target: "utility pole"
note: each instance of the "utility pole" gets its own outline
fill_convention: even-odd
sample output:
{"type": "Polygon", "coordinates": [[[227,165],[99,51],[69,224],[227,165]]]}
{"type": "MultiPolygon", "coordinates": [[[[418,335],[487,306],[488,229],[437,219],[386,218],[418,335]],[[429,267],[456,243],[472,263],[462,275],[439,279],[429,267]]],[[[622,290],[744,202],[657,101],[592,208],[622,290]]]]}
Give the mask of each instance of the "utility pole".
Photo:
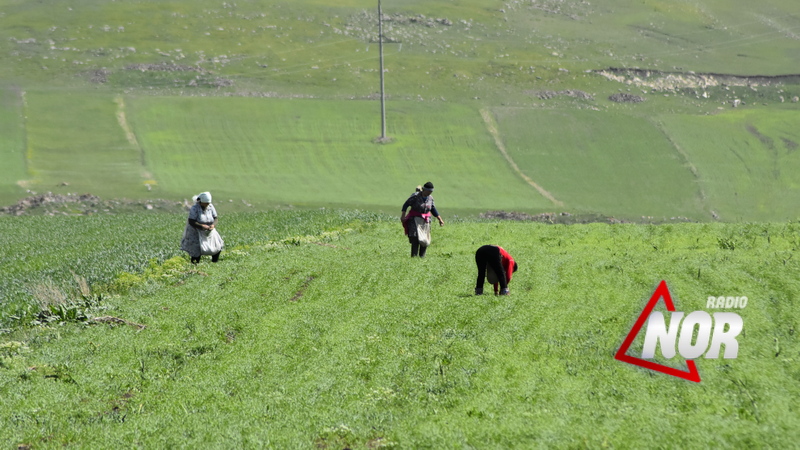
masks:
{"type": "Polygon", "coordinates": [[[386,123],[385,102],[384,79],[384,66],[383,45],[382,22],[381,0],[378,0],[378,6],[379,46],[380,72],[380,87],[381,109],[381,141],[386,141],[386,123]]]}

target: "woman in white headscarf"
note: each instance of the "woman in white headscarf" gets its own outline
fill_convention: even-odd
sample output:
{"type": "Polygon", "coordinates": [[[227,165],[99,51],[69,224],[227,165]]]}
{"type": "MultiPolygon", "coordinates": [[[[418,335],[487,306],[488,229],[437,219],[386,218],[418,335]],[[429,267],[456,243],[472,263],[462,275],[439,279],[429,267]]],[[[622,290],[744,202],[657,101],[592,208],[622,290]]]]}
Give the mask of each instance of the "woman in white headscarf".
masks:
{"type": "Polygon", "coordinates": [[[216,210],[211,203],[212,199],[210,192],[203,192],[195,197],[196,201],[189,211],[188,220],[186,225],[181,243],[181,249],[190,254],[191,262],[195,264],[199,262],[202,254],[212,255],[212,262],[218,262],[223,243],[215,229],[218,221],[216,210]],[[201,240],[214,240],[214,242],[208,243],[201,245],[201,240]]]}

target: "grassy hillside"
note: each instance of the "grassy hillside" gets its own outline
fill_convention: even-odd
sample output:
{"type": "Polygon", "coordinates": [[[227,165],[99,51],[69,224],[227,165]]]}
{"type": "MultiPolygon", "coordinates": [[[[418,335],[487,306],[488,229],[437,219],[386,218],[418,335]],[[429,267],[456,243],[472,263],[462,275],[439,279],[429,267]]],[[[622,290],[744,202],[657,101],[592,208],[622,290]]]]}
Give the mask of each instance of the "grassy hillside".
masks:
{"type": "Polygon", "coordinates": [[[107,95],[84,92],[35,91],[26,93],[26,111],[30,118],[26,121],[27,143],[27,163],[31,178],[25,184],[42,189],[54,190],[59,187],[68,192],[103,192],[106,196],[125,197],[144,188],[143,183],[147,179],[139,147],[128,140],[118,120],[119,105],[107,95]]]}
{"type": "Polygon", "coordinates": [[[380,115],[373,102],[232,98],[138,98],[131,101],[132,109],[131,119],[144,152],[146,161],[161,191],[153,195],[178,196],[189,185],[195,190],[209,189],[222,198],[245,198],[251,202],[317,205],[337,205],[380,206],[396,213],[416,185],[432,179],[437,187],[436,197],[440,208],[483,210],[495,208],[529,210],[547,208],[551,203],[516,176],[499,154],[477,111],[457,104],[424,105],[412,102],[394,102],[389,109],[393,119],[388,131],[396,140],[387,146],[372,143],[380,126],[380,115]]]}
{"type": "Polygon", "coordinates": [[[753,143],[769,153],[769,143],[737,138],[741,129],[737,120],[702,118],[729,113],[735,100],[746,116],[783,117],[758,132],[769,139],[793,139],[800,88],[797,73],[798,8],[794,2],[644,2],[568,3],[545,0],[526,2],[481,1],[435,2],[414,0],[388,2],[384,5],[389,133],[396,141],[388,147],[370,143],[379,134],[376,5],[371,2],[223,2],[200,0],[189,2],[0,2],[0,73],[2,96],[0,139],[7,155],[0,198],[5,205],[27,195],[26,190],[89,193],[105,197],[181,199],[200,189],[213,189],[242,205],[241,199],[258,207],[291,204],[387,208],[412,186],[429,179],[451,188],[451,208],[592,212],[625,217],[684,216],[704,220],[788,220],[797,217],[785,188],[798,183],[791,170],[763,186],[761,174],[773,171],[770,158],[748,158],[723,176],[707,164],[732,147],[739,153],[753,143]],[[194,164],[175,164],[193,152],[218,154],[223,145],[230,158],[213,160],[227,178],[197,182],[194,164]],[[348,200],[347,180],[368,171],[367,194],[348,200]],[[577,157],[575,139],[586,143],[586,153],[611,156],[599,172],[596,158],[577,157]],[[480,117],[487,110],[501,116],[496,137],[480,117]],[[308,192],[275,185],[287,179],[310,184],[308,192]],[[495,143],[508,143],[513,160],[503,164],[495,143]],[[640,103],[617,103],[608,99],[613,93],[639,97],[640,103]],[[758,189],[718,188],[724,177],[758,189]],[[684,128],[705,121],[715,122],[700,135],[684,128]],[[556,203],[532,188],[523,175],[552,195],[556,203]],[[420,164],[420,151],[432,160],[432,168],[420,164]],[[208,109],[198,97],[216,97],[208,109]],[[170,138],[154,132],[168,126],[170,138]],[[538,143],[547,142],[547,155],[542,155],[538,143]],[[656,166],[669,168],[651,177],[656,166]],[[520,118],[509,121],[506,109],[520,118]],[[632,150],[647,146],[653,153],[632,150]]]}
{"type": "MultiPolygon", "coordinates": [[[[653,448],[788,448],[800,441],[798,311],[798,143],[800,3],[788,0],[612,1],[383,0],[389,144],[374,141],[380,135],[377,2],[357,0],[0,1],[0,207],[40,192],[100,195],[33,210],[55,217],[0,217],[0,442],[20,448],[200,447],[225,448],[653,448]],[[694,383],[614,360],[614,355],[660,280],[666,280],[679,311],[736,312],[744,321],[737,359],[696,359],[702,382],[694,383]],[[227,247],[219,264],[192,265],[178,247],[186,214],[158,213],[203,190],[212,190],[227,247]],[[434,181],[437,203],[448,225],[435,228],[427,259],[411,259],[396,211],[415,185],[434,181]],[[490,243],[504,246],[520,263],[509,297],[473,296],[475,248],[490,243]],[[586,214],[658,221],[690,219],[709,223],[552,225],[475,219],[475,213],[491,209],[586,214]],[[708,309],[709,296],[748,296],[745,309],[708,309]]],[[[658,356],[656,361],[682,370],[685,361],[658,356]]],[[[640,356],[644,336],[638,335],[628,355],[640,356]]]]}
{"type": "Polygon", "coordinates": [[[530,43],[544,42],[547,48],[553,50],[559,63],[574,67],[599,66],[638,67],[668,71],[686,71],[756,75],[773,75],[791,73],[795,70],[785,64],[798,57],[795,44],[800,24],[796,14],[800,9],[797,4],[781,0],[769,0],[758,4],[717,0],[667,2],[658,0],[647,0],[639,2],[617,1],[599,3],[589,2],[563,2],[556,0],[537,0],[530,2],[506,2],[504,17],[515,27],[513,31],[533,30],[530,43]]]}
{"type": "Polygon", "coordinates": [[[507,108],[497,108],[495,113],[510,153],[523,172],[551,189],[554,196],[566,204],[583,210],[608,211],[625,216],[646,215],[661,215],[664,211],[662,202],[668,203],[674,214],[707,221],[698,184],[687,167],[686,160],[664,137],[663,132],[643,118],[628,114],[612,112],[601,114],[592,110],[542,110],[507,108]]]}
{"type": "Polygon", "coordinates": [[[800,134],[791,124],[797,119],[797,110],[778,110],[774,111],[737,111],[715,116],[697,117],[678,115],[662,117],[663,121],[675,145],[691,162],[707,202],[723,220],[740,220],[752,217],[789,217],[797,211],[796,205],[800,199],[800,184],[794,175],[800,168],[800,155],[797,151],[800,134]]]}
{"type": "MultiPolygon", "coordinates": [[[[425,259],[409,259],[399,224],[341,212],[238,214],[220,227],[230,246],[221,263],[191,266],[183,257],[114,279],[121,295],[107,296],[82,311],[91,317],[114,317],[128,322],[115,325],[71,318],[37,326],[11,322],[0,347],[0,436],[4,442],[42,447],[80,446],[251,446],[316,448],[523,447],[656,447],[668,442],[681,447],[792,446],[799,437],[795,403],[800,395],[796,309],[791,306],[800,289],[796,281],[797,224],[726,225],[722,224],[549,226],[526,223],[458,222],[433,230],[434,243],[425,259]],[[707,296],[747,295],[749,302],[739,313],[745,322],[737,360],[697,359],[702,382],[696,384],[618,362],[612,356],[661,278],[667,281],[679,311],[705,310],[707,296]],[[508,297],[472,296],[475,248],[486,243],[501,244],[520,261],[508,297]],[[315,236],[301,237],[308,223],[315,223],[315,236]],[[267,229],[270,239],[260,239],[252,232],[267,229]],[[655,426],[659,433],[642,433],[655,426]]],[[[99,218],[51,218],[49,222],[77,238],[99,218]]],[[[124,230],[135,216],[103,219],[108,230],[124,230]]],[[[85,243],[59,252],[65,258],[87,251],[91,242],[85,243]]],[[[3,268],[4,278],[19,278],[17,258],[3,268]]],[[[15,223],[36,228],[39,218],[17,218],[15,223]]],[[[101,263],[74,266],[77,276],[101,263]]],[[[139,234],[146,243],[155,239],[147,229],[139,234]]],[[[179,219],[157,214],[165,226],[179,219]]],[[[122,255],[106,258],[106,263],[127,259],[122,255]]],[[[18,249],[17,238],[3,244],[18,249]]]]}

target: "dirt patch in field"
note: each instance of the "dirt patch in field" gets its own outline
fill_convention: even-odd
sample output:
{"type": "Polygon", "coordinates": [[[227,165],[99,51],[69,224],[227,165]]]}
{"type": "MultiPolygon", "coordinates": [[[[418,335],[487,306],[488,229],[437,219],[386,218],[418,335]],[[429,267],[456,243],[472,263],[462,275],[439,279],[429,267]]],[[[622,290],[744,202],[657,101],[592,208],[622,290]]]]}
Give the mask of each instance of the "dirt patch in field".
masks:
{"type": "Polygon", "coordinates": [[[101,323],[106,323],[112,325],[128,325],[136,328],[140,331],[146,328],[146,325],[141,324],[133,322],[127,320],[112,316],[104,316],[100,317],[96,317],[92,319],[94,322],[101,323]]]}
{"type": "Polygon", "coordinates": [[[595,223],[599,222],[606,223],[619,223],[625,222],[608,216],[594,215],[575,215],[565,212],[558,213],[552,212],[543,213],[532,215],[523,212],[507,211],[488,211],[479,215],[480,218],[487,219],[501,220],[528,221],[553,224],[595,223]]]}
{"type": "Polygon", "coordinates": [[[569,90],[554,91],[550,90],[536,91],[527,91],[524,93],[532,94],[536,95],[539,99],[546,100],[562,96],[588,100],[594,100],[593,94],[592,95],[580,90],[576,90],[568,89],[569,90]]]}
{"type": "Polygon", "coordinates": [[[523,221],[527,221],[551,224],[568,224],[607,223],[613,224],[624,223],[637,223],[652,224],[686,222],[694,222],[691,219],[680,216],[676,216],[668,218],[661,218],[649,216],[642,216],[636,220],[627,219],[623,219],[597,214],[573,214],[566,212],[557,213],[553,212],[542,213],[533,215],[521,212],[507,211],[488,211],[478,216],[483,219],[523,221]]]}
{"type": "Polygon", "coordinates": [[[191,71],[203,73],[206,72],[203,68],[197,66],[181,65],[172,63],[162,62],[161,63],[147,64],[142,63],[138,64],[131,64],[125,67],[126,70],[135,70],[143,72],[157,71],[160,72],[184,72],[191,71]]]}
{"type": "Polygon", "coordinates": [[[637,103],[644,102],[645,98],[641,96],[625,93],[617,93],[609,96],[609,100],[619,103],[637,103]]]}
{"type": "Polygon", "coordinates": [[[289,301],[292,302],[296,302],[303,296],[305,291],[313,280],[317,277],[313,276],[310,276],[306,278],[306,279],[295,294],[289,301]]]}
{"type": "Polygon", "coordinates": [[[148,211],[171,212],[185,212],[189,206],[184,202],[179,202],[161,199],[143,200],[114,199],[110,200],[104,200],[97,196],[90,194],[54,194],[50,192],[43,194],[33,194],[12,205],[0,208],[0,215],[20,216],[25,215],[44,215],[48,216],[67,215],[119,214],[129,212],[148,211]]]}
{"type": "Polygon", "coordinates": [[[719,86],[743,86],[750,87],[767,86],[783,84],[800,84],[800,74],[795,74],[772,76],[764,76],[760,75],[748,76],[714,73],[678,72],[672,72],[643,69],[613,68],[594,71],[598,74],[614,81],[643,88],[648,88],[657,91],[671,91],[688,88],[697,88],[702,89],[719,86]]]}
{"type": "Polygon", "coordinates": [[[783,137],[781,138],[785,146],[788,150],[790,152],[792,152],[798,149],[798,144],[790,139],[784,138],[783,137]]]}
{"type": "Polygon", "coordinates": [[[755,126],[751,125],[747,125],[746,129],[749,133],[758,138],[761,143],[765,146],[770,149],[774,149],[774,143],[772,139],[767,136],[763,135],[755,126]]]}

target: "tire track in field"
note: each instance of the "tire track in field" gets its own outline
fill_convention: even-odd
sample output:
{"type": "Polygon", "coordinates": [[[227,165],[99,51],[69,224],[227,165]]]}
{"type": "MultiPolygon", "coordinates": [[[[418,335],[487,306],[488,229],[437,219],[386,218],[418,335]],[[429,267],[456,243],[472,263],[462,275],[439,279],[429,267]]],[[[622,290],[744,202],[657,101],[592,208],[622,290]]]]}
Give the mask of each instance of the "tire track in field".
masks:
{"type": "Polygon", "coordinates": [[[541,195],[549,200],[556,206],[563,207],[564,203],[558,200],[550,193],[539,185],[529,177],[523,173],[507,152],[499,134],[497,126],[490,112],[486,109],[481,109],[480,112],[483,119],[486,124],[488,130],[494,139],[496,146],[506,160],[517,174],[526,182],[538,191],[541,195]]]}
{"type": "Polygon", "coordinates": [[[142,177],[149,181],[153,179],[152,175],[146,170],[146,166],[143,149],[141,148],[135,135],[127,120],[125,112],[125,104],[122,96],[117,96],[114,100],[118,107],[117,109],[116,116],[118,122],[125,134],[126,138],[130,144],[136,148],[140,156],[140,163],[142,167],[142,177]]]}
{"type": "Polygon", "coordinates": [[[707,196],[702,186],[701,178],[698,170],[694,164],[691,161],[688,154],[683,150],[667,131],[663,123],[654,119],[650,121],[665,137],[671,146],[676,150],[684,164],[689,170],[698,186],[698,195],[700,199],[702,207],[711,215],[714,220],[719,220],[719,216],[717,212],[710,208],[707,196]]]}
{"type": "Polygon", "coordinates": [[[26,95],[26,91],[19,89],[18,95],[19,95],[22,120],[23,134],[23,146],[25,169],[26,173],[32,178],[28,180],[18,180],[17,185],[24,189],[29,189],[35,181],[35,177],[33,171],[31,162],[32,158],[32,149],[29,148],[28,129],[28,122],[27,118],[28,111],[28,107],[26,95]]]}

